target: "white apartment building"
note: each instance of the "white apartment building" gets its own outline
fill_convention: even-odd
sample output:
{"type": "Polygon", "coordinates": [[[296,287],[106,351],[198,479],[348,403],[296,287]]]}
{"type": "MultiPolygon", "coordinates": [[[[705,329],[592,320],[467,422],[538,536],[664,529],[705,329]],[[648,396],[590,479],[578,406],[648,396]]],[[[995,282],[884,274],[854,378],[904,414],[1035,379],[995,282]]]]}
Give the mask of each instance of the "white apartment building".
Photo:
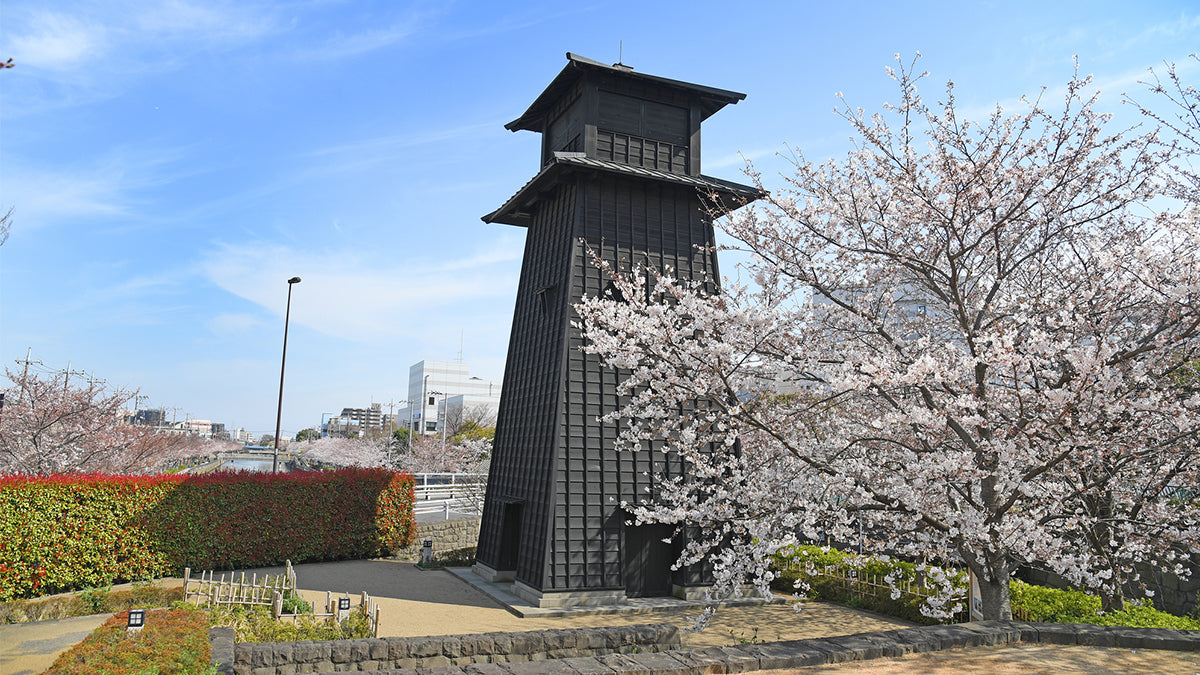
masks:
{"type": "Polygon", "coordinates": [[[450,411],[449,419],[454,419],[456,408],[459,415],[477,408],[490,410],[493,418],[498,410],[501,390],[501,381],[489,380],[471,376],[467,363],[424,360],[410,366],[408,393],[409,406],[397,412],[397,422],[421,433],[430,434],[442,431],[441,425],[447,420],[447,407],[450,411]]]}

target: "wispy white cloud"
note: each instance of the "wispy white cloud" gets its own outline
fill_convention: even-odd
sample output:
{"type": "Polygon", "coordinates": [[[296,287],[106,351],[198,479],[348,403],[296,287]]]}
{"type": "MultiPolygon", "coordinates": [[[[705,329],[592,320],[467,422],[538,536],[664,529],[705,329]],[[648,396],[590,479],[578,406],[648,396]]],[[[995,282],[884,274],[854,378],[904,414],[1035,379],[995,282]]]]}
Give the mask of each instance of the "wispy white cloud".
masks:
{"type": "MultiPolygon", "coordinates": [[[[423,326],[437,324],[446,311],[459,317],[490,313],[498,299],[514,297],[522,248],[520,236],[506,235],[496,240],[488,249],[470,252],[456,258],[444,258],[436,264],[420,264],[419,260],[375,259],[353,247],[317,250],[260,242],[220,245],[201,264],[202,273],[215,285],[274,314],[282,314],[287,278],[298,274],[303,280],[293,293],[291,321],[325,334],[358,343],[386,344],[395,338],[423,334],[423,326]]],[[[209,326],[214,329],[228,328],[228,322],[209,326]]]]}
{"type": "Polygon", "coordinates": [[[406,22],[383,28],[374,29],[356,33],[338,33],[318,44],[293,53],[293,59],[304,61],[326,61],[357,56],[398,44],[416,32],[415,26],[406,22]]]}
{"type": "Polygon", "coordinates": [[[269,10],[257,8],[252,4],[212,2],[191,3],[178,0],[171,0],[166,2],[149,2],[144,4],[139,11],[132,13],[130,28],[136,28],[141,35],[161,36],[175,36],[192,40],[199,39],[208,44],[251,41],[287,28],[288,24],[276,19],[269,10]]]}
{"type": "Polygon", "coordinates": [[[208,320],[205,324],[211,332],[220,335],[242,335],[266,325],[260,317],[254,315],[241,313],[222,313],[208,320]]]}
{"type": "Polygon", "coordinates": [[[55,164],[9,152],[4,158],[4,181],[0,185],[0,203],[12,205],[20,215],[22,228],[36,228],[65,224],[88,224],[133,215],[143,206],[140,202],[146,190],[172,182],[182,175],[196,172],[195,167],[180,171],[178,163],[189,155],[187,147],[167,147],[150,144],[139,146],[120,146],[109,149],[105,154],[85,162],[55,164]]]}
{"type": "Polygon", "coordinates": [[[5,32],[0,38],[0,46],[21,68],[13,77],[32,77],[37,84],[20,88],[11,94],[5,112],[7,116],[32,115],[56,108],[109,99],[120,95],[146,74],[170,72],[193,64],[198,53],[235,49],[289,28],[288,24],[277,19],[274,7],[226,2],[187,2],[183,0],[147,0],[117,3],[89,0],[67,3],[54,3],[52,11],[42,4],[11,2],[5,6],[5,32]]]}
{"type": "Polygon", "coordinates": [[[68,222],[80,218],[113,217],[127,214],[129,207],[128,193],[123,185],[123,173],[93,169],[67,170],[52,170],[23,167],[14,171],[10,164],[6,172],[4,188],[0,198],[6,204],[12,204],[19,215],[22,228],[37,228],[60,222],[68,222]]]}
{"type": "Polygon", "coordinates": [[[1128,49],[1143,44],[1150,44],[1165,41],[1172,41],[1181,37],[1193,37],[1200,27],[1200,15],[1189,16],[1182,12],[1178,17],[1171,21],[1162,22],[1148,27],[1129,37],[1125,42],[1124,47],[1128,49]]]}
{"type": "Polygon", "coordinates": [[[355,165],[364,165],[392,159],[405,150],[425,145],[466,141],[482,138],[494,137],[497,127],[501,125],[495,119],[484,122],[436,129],[420,133],[391,134],[361,139],[319,148],[306,153],[308,157],[323,158],[355,165]]]}
{"type": "Polygon", "coordinates": [[[103,24],[87,21],[65,14],[47,11],[38,11],[31,15],[24,30],[20,28],[10,33],[9,47],[11,56],[24,67],[40,68],[58,71],[84,67],[90,62],[99,63],[108,50],[108,31],[103,24]]]}

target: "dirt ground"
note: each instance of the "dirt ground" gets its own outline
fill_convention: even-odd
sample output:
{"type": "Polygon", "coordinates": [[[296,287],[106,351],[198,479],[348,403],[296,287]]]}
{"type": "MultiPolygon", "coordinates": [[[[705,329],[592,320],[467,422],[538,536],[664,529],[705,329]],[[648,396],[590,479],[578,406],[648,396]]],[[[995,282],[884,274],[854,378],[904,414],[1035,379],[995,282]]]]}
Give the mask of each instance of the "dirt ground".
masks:
{"type": "Polygon", "coordinates": [[[807,673],[822,673],[888,675],[906,675],[913,673],[944,675],[967,673],[1006,675],[1068,675],[1077,674],[1100,675],[1124,675],[1129,673],[1188,674],[1200,673],[1200,653],[1052,645],[1022,645],[983,647],[913,655],[903,657],[770,672],[782,675],[799,675],[807,673]]]}

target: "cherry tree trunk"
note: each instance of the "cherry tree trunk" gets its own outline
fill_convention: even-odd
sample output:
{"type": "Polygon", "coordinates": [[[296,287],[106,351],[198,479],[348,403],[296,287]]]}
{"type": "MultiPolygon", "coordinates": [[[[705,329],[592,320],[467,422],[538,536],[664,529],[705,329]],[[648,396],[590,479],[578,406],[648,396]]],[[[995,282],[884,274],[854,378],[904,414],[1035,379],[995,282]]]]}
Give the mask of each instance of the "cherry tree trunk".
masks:
{"type": "Polygon", "coordinates": [[[1010,569],[1009,561],[1004,557],[1000,557],[983,561],[987,568],[985,574],[976,573],[985,620],[1012,620],[1011,598],[1009,585],[1010,569]]]}

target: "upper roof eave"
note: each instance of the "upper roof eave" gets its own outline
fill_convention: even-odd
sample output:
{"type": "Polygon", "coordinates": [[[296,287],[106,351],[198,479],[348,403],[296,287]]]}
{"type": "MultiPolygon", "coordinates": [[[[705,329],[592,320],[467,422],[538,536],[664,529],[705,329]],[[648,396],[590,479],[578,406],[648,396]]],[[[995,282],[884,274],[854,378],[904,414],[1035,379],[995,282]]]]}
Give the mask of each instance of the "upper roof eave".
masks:
{"type": "Polygon", "coordinates": [[[728,104],[734,104],[746,98],[746,94],[637,72],[627,66],[607,65],[567,51],[568,63],[521,116],[505,125],[506,129],[515,132],[521,130],[541,132],[540,120],[557,99],[587,71],[604,72],[634,79],[641,80],[697,94],[706,101],[702,113],[702,119],[706,119],[728,104]]]}
{"type": "Polygon", "coordinates": [[[528,227],[531,223],[531,214],[521,211],[535,195],[557,180],[567,171],[574,169],[582,169],[655,180],[694,188],[719,197],[732,199],[735,203],[729,204],[723,209],[726,213],[762,197],[767,194],[755,187],[707,176],[689,176],[586,157],[581,153],[565,153],[556,153],[551,162],[521,188],[498,209],[482,217],[483,221],[490,224],[497,223],[528,227]]]}

